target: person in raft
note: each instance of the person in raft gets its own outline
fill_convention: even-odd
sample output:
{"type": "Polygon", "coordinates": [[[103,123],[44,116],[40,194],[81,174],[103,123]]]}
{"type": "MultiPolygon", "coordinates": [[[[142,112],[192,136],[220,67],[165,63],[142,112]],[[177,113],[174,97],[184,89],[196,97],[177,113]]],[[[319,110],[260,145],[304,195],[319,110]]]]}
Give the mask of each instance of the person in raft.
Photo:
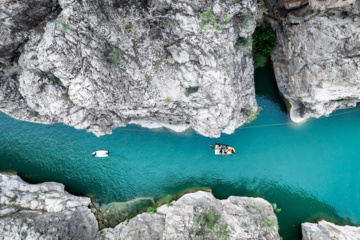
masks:
{"type": "Polygon", "coordinates": [[[95,152],[91,154],[93,155],[91,156],[96,156],[96,152],[95,152]]]}

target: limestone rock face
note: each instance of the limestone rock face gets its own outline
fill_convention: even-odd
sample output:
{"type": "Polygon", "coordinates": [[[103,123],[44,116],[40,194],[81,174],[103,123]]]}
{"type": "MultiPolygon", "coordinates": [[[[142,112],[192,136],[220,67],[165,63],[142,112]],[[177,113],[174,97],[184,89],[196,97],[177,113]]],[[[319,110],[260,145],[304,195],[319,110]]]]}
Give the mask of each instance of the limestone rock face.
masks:
{"type": "Polygon", "coordinates": [[[199,191],[195,193],[186,194],[178,200],[172,203],[173,205],[168,207],[164,205],[158,208],[156,213],[143,213],[135,217],[128,222],[122,223],[113,228],[102,229],[99,233],[97,239],[125,239],[129,240],[136,239],[167,239],[171,240],[184,239],[204,239],[199,235],[201,231],[201,224],[194,220],[200,215],[212,211],[218,219],[214,227],[213,234],[219,233],[221,229],[227,231],[230,239],[270,239],[274,240],[279,239],[277,220],[271,205],[263,199],[258,198],[236,197],[232,196],[225,200],[216,200],[211,193],[199,191]]]}
{"type": "MultiPolygon", "coordinates": [[[[231,133],[257,110],[254,88],[250,38],[254,30],[257,11],[256,0],[238,1],[229,0],[203,1],[196,0],[184,2],[172,0],[130,1],[104,0],[62,0],[58,2],[46,0],[49,6],[39,13],[32,11],[40,19],[46,19],[36,25],[23,26],[19,31],[12,30],[13,34],[7,39],[0,38],[0,47],[7,62],[0,75],[0,110],[17,118],[47,123],[61,122],[79,129],[85,129],[99,135],[111,133],[113,128],[126,125],[130,122],[143,124],[149,127],[151,122],[179,130],[191,127],[204,136],[219,137],[222,132],[231,133]]],[[[20,5],[19,10],[10,15],[1,15],[0,32],[10,31],[8,25],[21,15],[29,4],[25,1],[15,2],[7,0],[5,6],[11,10],[14,4],[20,5]]],[[[42,5],[42,2],[27,0],[42,5]]]]}
{"type": "Polygon", "coordinates": [[[64,191],[64,185],[57,183],[27,184],[17,176],[11,176],[0,174],[0,239],[16,240],[21,239],[93,239],[98,231],[97,222],[94,215],[88,207],[90,203],[90,199],[86,197],[78,197],[71,195],[64,191]]]}
{"type": "Polygon", "coordinates": [[[318,117],[329,114],[336,109],[354,107],[360,99],[360,30],[359,1],[352,0],[344,1],[326,1],[310,0],[308,4],[294,10],[282,11],[277,4],[270,9],[271,14],[276,17],[278,21],[272,24],[277,33],[277,46],[272,55],[277,83],[280,91],[291,105],[290,118],[295,122],[299,122],[311,117],[318,117]]]}
{"type": "Polygon", "coordinates": [[[305,223],[301,224],[302,230],[303,240],[331,240],[335,239],[342,240],[356,240],[360,239],[360,227],[346,226],[338,226],[332,223],[325,221],[321,221],[317,223],[305,223]]]}

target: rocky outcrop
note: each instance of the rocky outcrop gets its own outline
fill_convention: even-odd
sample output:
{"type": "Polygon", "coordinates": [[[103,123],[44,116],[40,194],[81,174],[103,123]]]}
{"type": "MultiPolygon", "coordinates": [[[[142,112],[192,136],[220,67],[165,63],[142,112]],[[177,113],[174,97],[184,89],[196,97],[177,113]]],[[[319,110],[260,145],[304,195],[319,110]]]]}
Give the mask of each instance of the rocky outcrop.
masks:
{"type": "Polygon", "coordinates": [[[232,196],[225,200],[216,200],[211,193],[199,191],[195,193],[186,194],[178,200],[174,202],[169,207],[165,205],[158,208],[156,213],[143,213],[131,219],[128,223],[124,222],[113,228],[102,229],[99,233],[97,239],[154,239],[270,239],[274,240],[279,239],[277,220],[272,207],[269,203],[262,199],[258,198],[236,197],[232,196]],[[210,218],[203,217],[212,212],[215,219],[213,229],[207,228],[204,232],[206,222],[211,222],[210,218]]]}
{"type": "Polygon", "coordinates": [[[277,21],[272,24],[277,33],[277,46],[272,55],[277,83],[280,91],[291,105],[290,118],[295,122],[299,122],[311,117],[318,117],[329,114],[336,109],[354,107],[360,100],[360,14],[360,1],[350,0],[308,0],[289,1],[284,1],[266,1],[269,8],[269,12],[277,21]]]}
{"type": "Polygon", "coordinates": [[[91,199],[84,197],[76,197],[65,192],[63,184],[55,183],[27,184],[17,176],[11,176],[0,174],[0,234],[0,239],[12,240],[23,239],[125,239],[191,239],[195,238],[202,239],[200,235],[204,234],[209,237],[210,235],[221,236],[225,239],[280,239],[278,232],[278,223],[272,207],[268,202],[260,198],[234,197],[232,196],[225,200],[216,200],[211,193],[200,191],[193,193],[186,194],[170,205],[164,205],[158,208],[156,213],[142,213],[127,222],[121,223],[114,228],[108,228],[98,231],[98,226],[94,215],[88,207],[91,199]]]}
{"type": "Polygon", "coordinates": [[[64,185],[57,183],[27,184],[17,176],[11,176],[0,174],[0,239],[10,240],[25,239],[93,239],[96,235],[98,228],[96,218],[88,207],[91,202],[89,198],[73,196],[64,191],[64,185]]]}
{"type": "Polygon", "coordinates": [[[321,221],[317,223],[304,223],[300,226],[302,226],[302,230],[303,240],[332,240],[336,239],[340,240],[356,240],[360,239],[360,227],[346,226],[338,226],[332,223],[325,221],[321,221]]]}
{"type": "Polygon", "coordinates": [[[191,127],[204,136],[219,137],[222,132],[231,133],[257,111],[255,98],[251,52],[251,36],[254,30],[257,11],[256,0],[239,1],[197,1],[153,0],[149,1],[87,0],[72,0],[46,1],[47,5],[41,1],[28,0],[15,2],[8,0],[0,6],[10,13],[0,15],[0,32],[11,32],[8,38],[0,38],[0,47],[5,63],[0,76],[0,110],[20,119],[49,123],[61,122],[79,129],[85,129],[99,135],[111,133],[112,129],[130,123],[144,124],[146,126],[165,126],[179,131],[191,127]],[[28,11],[36,15],[36,20],[18,29],[10,29],[17,25],[15,20],[21,16],[27,16],[28,11]],[[15,52],[20,55],[18,67],[15,52]]]}

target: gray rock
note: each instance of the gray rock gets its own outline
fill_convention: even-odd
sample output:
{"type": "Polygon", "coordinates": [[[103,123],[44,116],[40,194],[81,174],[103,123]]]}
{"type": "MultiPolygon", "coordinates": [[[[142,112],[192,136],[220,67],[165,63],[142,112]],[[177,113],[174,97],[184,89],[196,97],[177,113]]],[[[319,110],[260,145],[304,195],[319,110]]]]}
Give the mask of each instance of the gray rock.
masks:
{"type": "Polygon", "coordinates": [[[277,14],[278,22],[273,25],[277,32],[277,46],[272,55],[277,83],[280,91],[291,105],[290,116],[292,121],[299,122],[311,117],[318,117],[329,114],[336,109],[354,107],[360,100],[360,82],[359,78],[360,70],[360,30],[359,1],[321,1],[311,0],[308,5],[287,13],[284,18],[277,14]]]}
{"type": "Polygon", "coordinates": [[[17,176],[10,176],[0,173],[0,239],[18,240],[19,239],[93,239],[98,231],[98,226],[94,215],[88,207],[90,203],[90,199],[86,197],[78,197],[71,195],[64,191],[64,185],[57,183],[27,184],[17,176]]]}
{"type": "Polygon", "coordinates": [[[173,240],[182,239],[203,239],[199,234],[201,230],[201,225],[195,220],[199,215],[213,211],[218,218],[217,222],[212,232],[219,232],[220,229],[228,231],[230,239],[279,239],[277,220],[272,207],[269,203],[264,200],[259,198],[237,197],[232,196],[225,200],[216,200],[211,193],[200,191],[199,192],[186,194],[178,200],[173,202],[173,205],[168,207],[164,205],[158,208],[156,213],[143,213],[135,217],[128,222],[121,223],[114,228],[106,228],[99,232],[97,239],[160,239],[169,239],[173,240]]]}
{"type": "Polygon", "coordinates": [[[329,222],[323,220],[317,223],[305,223],[301,224],[302,230],[303,240],[360,240],[360,227],[346,226],[339,226],[329,222]]]}
{"type": "Polygon", "coordinates": [[[237,44],[238,39],[249,39],[255,28],[255,17],[248,18],[249,11],[253,15],[257,14],[256,0],[239,1],[230,0],[213,2],[195,1],[188,2],[153,0],[146,5],[133,1],[122,5],[112,0],[85,0],[81,1],[63,0],[58,2],[62,10],[56,19],[48,19],[26,33],[27,42],[21,49],[21,55],[19,60],[18,81],[12,81],[10,67],[1,74],[0,97],[12,104],[1,104],[0,109],[14,117],[38,122],[49,123],[61,122],[79,129],[85,129],[98,135],[109,134],[113,128],[124,126],[130,122],[135,123],[151,122],[177,130],[191,127],[203,136],[219,137],[222,132],[230,134],[257,110],[254,88],[252,59],[250,55],[251,46],[237,44]],[[201,25],[203,15],[209,8],[217,23],[212,23],[210,18],[201,25]],[[10,86],[16,97],[5,94],[10,86]],[[240,28],[246,21],[248,28],[240,28]]]}

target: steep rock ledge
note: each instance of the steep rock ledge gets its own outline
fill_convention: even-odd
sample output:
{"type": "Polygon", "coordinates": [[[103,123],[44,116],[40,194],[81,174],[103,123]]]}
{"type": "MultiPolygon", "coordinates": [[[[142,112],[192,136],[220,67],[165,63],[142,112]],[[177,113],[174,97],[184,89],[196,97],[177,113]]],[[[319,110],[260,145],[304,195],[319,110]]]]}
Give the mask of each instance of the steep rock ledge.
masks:
{"type": "Polygon", "coordinates": [[[338,226],[332,223],[325,221],[321,221],[317,223],[304,223],[300,226],[302,226],[302,230],[303,240],[332,240],[336,239],[347,240],[355,240],[360,239],[360,227],[346,226],[338,226]]]}
{"type": "Polygon", "coordinates": [[[267,0],[266,4],[269,8],[269,13],[273,17],[269,19],[277,33],[277,46],[272,55],[277,83],[280,91],[291,105],[290,116],[292,121],[299,122],[311,117],[318,117],[329,114],[336,109],[342,108],[355,107],[360,100],[360,18],[359,14],[360,8],[360,1],[350,0],[329,0],[323,1],[311,0],[273,1],[267,0]]]}
{"type": "MultiPolygon", "coordinates": [[[[152,121],[179,131],[191,127],[202,135],[218,138],[222,132],[231,133],[248,119],[257,109],[254,88],[250,38],[254,30],[257,11],[256,0],[236,1],[231,0],[199,1],[154,0],[146,1],[92,0],[59,0],[60,13],[52,18],[48,18],[30,29],[26,27],[20,31],[11,30],[16,36],[22,31],[27,36],[15,39],[0,39],[0,46],[14,45],[19,46],[16,51],[21,54],[17,65],[16,61],[9,62],[14,56],[15,52],[3,46],[8,61],[0,75],[0,110],[16,118],[46,123],[62,122],[79,129],[85,129],[99,135],[111,133],[112,129],[130,123],[140,123],[149,126],[152,121]],[[246,27],[240,27],[246,23],[246,27]]],[[[16,25],[14,19],[23,13],[31,0],[16,2],[25,6],[9,15],[1,15],[0,31],[16,25]]],[[[2,8],[12,9],[15,1],[6,1],[2,8]]]]}

